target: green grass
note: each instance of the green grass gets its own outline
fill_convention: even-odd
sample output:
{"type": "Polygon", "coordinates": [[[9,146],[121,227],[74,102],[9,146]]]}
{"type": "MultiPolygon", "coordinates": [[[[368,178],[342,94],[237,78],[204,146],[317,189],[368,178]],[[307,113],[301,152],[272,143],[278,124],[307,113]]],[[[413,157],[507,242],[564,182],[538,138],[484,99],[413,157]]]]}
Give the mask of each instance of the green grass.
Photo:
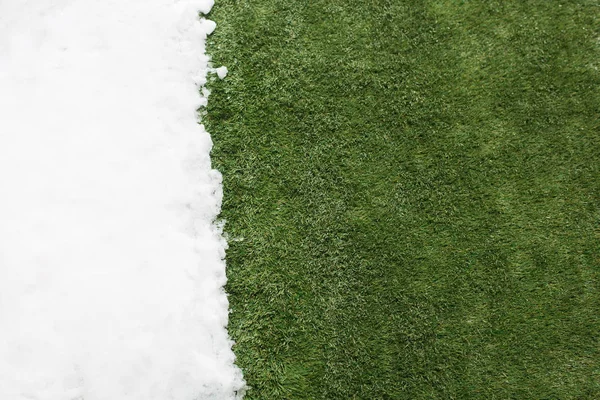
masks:
{"type": "Polygon", "coordinates": [[[231,241],[227,256],[231,313],[229,331],[236,343],[234,348],[250,388],[248,399],[600,399],[600,2],[589,0],[454,1],[450,0],[218,0],[210,17],[219,25],[208,46],[216,66],[227,65],[231,74],[223,81],[214,81],[205,124],[214,137],[213,165],[223,173],[225,195],[222,215],[231,241]]]}

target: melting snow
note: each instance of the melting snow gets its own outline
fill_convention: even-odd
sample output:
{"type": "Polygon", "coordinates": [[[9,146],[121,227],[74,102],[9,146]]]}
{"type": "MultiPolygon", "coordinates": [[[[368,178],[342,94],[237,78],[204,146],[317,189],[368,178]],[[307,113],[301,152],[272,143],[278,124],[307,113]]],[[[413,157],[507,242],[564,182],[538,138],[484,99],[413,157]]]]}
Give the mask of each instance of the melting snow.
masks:
{"type": "Polygon", "coordinates": [[[198,18],[198,11],[209,13],[213,0],[43,0],[30,1],[0,0],[0,294],[0,400],[187,400],[236,398],[244,386],[227,336],[228,303],[222,287],[225,282],[224,241],[213,221],[221,206],[221,178],[211,167],[209,153],[212,143],[209,135],[197,121],[196,109],[207,102],[197,91],[206,81],[209,58],[204,54],[205,38],[216,28],[214,22],[198,18]]]}
{"type": "Polygon", "coordinates": [[[228,74],[228,70],[226,66],[221,66],[223,67],[220,67],[215,70],[217,74],[220,79],[224,79],[227,75],[228,74]]]}

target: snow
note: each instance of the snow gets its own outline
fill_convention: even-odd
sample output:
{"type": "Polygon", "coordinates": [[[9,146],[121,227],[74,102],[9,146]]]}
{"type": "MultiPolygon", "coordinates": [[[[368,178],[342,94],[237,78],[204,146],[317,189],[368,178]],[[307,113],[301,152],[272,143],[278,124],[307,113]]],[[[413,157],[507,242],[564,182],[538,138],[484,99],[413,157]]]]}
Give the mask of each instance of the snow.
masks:
{"type": "Polygon", "coordinates": [[[0,0],[0,279],[0,400],[176,400],[233,399],[240,396],[245,383],[236,365],[227,333],[228,303],[222,287],[226,281],[224,258],[226,244],[214,220],[220,209],[222,192],[220,174],[212,169],[209,155],[212,143],[209,135],[197,121],[197,108],[206,104],[207,89],[199,93],[209,71],[209,58],[204,54],[206,37],[217,25],[197,15],[210,12],[213,0],[42,0],[30,1],[0,0]]]}
{"type": "Polygon", "coordinates": [[[215,70],[219,78],[219,79],[223,79],[227,76],[228,72],[228,70],[226,66],[221,66],[223,67],[220,67],[215,70]]]}

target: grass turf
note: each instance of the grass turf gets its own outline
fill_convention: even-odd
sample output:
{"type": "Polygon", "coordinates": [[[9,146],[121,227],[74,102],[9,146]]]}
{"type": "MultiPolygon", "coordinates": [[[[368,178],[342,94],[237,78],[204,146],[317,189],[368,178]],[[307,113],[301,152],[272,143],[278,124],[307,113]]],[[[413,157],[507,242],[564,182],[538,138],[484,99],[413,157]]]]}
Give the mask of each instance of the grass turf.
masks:
{"type": "Polygon", "coordinates": [[[212,95],[204,122],[214,137],[213,165],[223,173],[225,194],[222,213],[231,242],[227,257],[231,312],[229,332],[237,343],[234,349],[250,386],[249,399],[600,399],[600,70],[600,6],[597,1],[321,0],[218,0],[210,17],[220,25],[208,45],[215,64],[229,67],[228,79],[211,83],[212,95]]]}

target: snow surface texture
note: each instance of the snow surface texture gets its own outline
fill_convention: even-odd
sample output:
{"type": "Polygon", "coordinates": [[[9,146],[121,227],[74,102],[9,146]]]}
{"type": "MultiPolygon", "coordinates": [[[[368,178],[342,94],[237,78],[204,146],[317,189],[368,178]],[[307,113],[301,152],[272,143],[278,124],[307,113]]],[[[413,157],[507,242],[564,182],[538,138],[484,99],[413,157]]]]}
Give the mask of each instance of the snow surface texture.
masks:
{"type": "Polygon", "coordinates": [[[211,168],[209,153],[212,144],[208,133],[197,122],[196,109],[207,102],[198,92],[210,70],[208,57],[204,53],[206,37],[216,25],[197,16],[210,11],[212,0],[0,0],[0,297],[0,400],[171,400],[232,399],[240,396],[245,382],[236,366],[227,333],[228,303],[222,287],[225,283],[224,242],[220,228],[212,223],[221,206],[221,176],[211,168]]]}

